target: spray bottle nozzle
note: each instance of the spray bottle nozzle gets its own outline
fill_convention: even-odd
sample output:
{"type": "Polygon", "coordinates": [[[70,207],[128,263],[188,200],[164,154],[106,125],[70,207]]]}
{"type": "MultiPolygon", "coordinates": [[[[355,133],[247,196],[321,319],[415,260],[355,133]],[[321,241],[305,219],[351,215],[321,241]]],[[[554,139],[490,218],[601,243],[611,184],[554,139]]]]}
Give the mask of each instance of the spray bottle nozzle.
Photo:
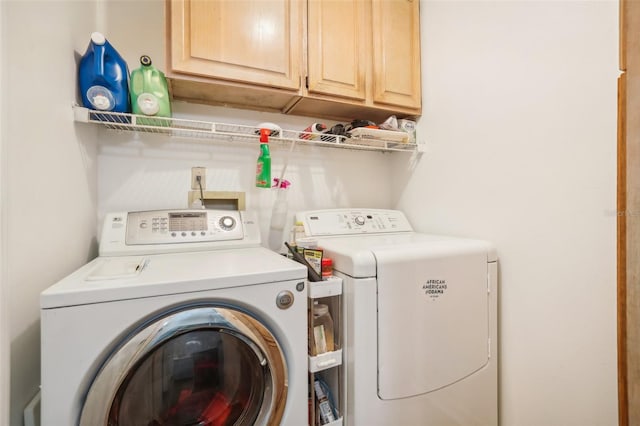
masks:
{"type": "Polygon", "coordinates": [[[268,137],[271,133],[271,130],[269,129],[264,128],[260,128],[260,142],[263,143],[267,143],[269,142],[268,137]]]}

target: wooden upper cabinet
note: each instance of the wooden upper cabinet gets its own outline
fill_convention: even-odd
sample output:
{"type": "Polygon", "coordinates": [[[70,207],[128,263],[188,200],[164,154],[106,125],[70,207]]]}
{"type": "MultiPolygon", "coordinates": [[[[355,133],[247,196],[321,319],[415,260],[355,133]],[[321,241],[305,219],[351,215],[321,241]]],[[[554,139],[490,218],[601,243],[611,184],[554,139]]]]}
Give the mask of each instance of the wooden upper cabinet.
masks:
{"type": "Polygon", "coordinates": [[[381,122],[393,113],[399,117],[421,115],[419,0],[167,0],[167,42],[168,74],[173,98],[202,103],[219,104],[346,121],[359,118],[381,122]]]}
{"type": "Polygon", "coordinates": [[[308,95],[326,95],[352,99],[364,106],[377,106],[398,107],[415,112],[421,109],[419,0],[308,0],[308,95]]]}
{"type": "Polygon", "coordinates": [[[200,0],[172,0],[170,4],[170,68],[173,73],[181,73],[286,89],[300,89],[301,30],[301,12],[299,0],[244,0],[222,1],[200,0]]]}
{"type": "Polygon", "coordinates": [[[308,4],[308,40],[307,44],[308,66],[308,92],[324,94],[360,100],[366,100],[366,64],[368,49],[367,38],[368,28],[366,18],[366,3],[361,0],[324,1],[310,0],[308,4]]]}
{"type": "Polygon", "coordinates": [[[372,0],[372,18],[373,38],[372,48],[373,66],[373,102],[412,108],[421,108],[421,81],[419,11],[419,0],[372,0]]]}

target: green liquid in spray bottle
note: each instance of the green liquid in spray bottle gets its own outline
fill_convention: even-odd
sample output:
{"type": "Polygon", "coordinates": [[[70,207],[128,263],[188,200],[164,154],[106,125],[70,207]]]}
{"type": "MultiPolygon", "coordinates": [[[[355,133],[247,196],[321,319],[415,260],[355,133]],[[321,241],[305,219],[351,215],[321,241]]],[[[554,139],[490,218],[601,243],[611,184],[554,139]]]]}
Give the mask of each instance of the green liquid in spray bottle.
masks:
{"type": "Polygon", "coordinates": [[[272,130],[261,128],[260,131],[260,154],[257,161],[256,174],[256,187],[263,188],[271,188],[271,160],[268,142],[268,137],[271,131],[272,130]]]}

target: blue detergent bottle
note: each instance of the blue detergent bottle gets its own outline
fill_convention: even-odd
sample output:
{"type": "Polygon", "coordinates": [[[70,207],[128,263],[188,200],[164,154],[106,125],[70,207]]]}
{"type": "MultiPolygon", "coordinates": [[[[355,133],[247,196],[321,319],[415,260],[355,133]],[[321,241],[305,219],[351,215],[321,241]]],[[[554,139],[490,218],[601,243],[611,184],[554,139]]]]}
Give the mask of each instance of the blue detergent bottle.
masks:
{"type": "Polygon", "coordinates": [[[91,36],[91,40],[87,49],[80,62],[78,74],[79,87],[83,105],[87,108],[100,111],[125,112],[131,112],[129,93],[129,75],[127,63],[101,33],[95,31],[91,36]]]}

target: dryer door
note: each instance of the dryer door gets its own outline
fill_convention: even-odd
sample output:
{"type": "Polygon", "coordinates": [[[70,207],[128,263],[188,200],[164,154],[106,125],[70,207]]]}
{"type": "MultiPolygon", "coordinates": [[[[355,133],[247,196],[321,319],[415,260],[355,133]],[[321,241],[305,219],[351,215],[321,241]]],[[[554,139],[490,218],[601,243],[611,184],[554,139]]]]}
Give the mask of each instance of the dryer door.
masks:
{"type": "Polygon", "coordinates": [[[378,392],[381,399],[394,399],[410,397],[439,389],[452,384],[478,371],[488,363],[490,355],[489,348],[490,295],[489,291],[486,246],[443,241],[436,244],[427,244],[423,246],[401,247],[376,250],[378,277],[378,392]]]}
{"type": "Polygon", "coordinates": [[[108,425],[113,426],[189,425],[217,426],[228,425],[257,425],[278,424],[283,414],[287,391],[287,373],[283,354],[273,335],[256,319],[239,311],[222,307],[198,307],[185,310],[157,319],[132,335],[103,365],[89,389],[80,419],[80,426],[108,425]]]}

